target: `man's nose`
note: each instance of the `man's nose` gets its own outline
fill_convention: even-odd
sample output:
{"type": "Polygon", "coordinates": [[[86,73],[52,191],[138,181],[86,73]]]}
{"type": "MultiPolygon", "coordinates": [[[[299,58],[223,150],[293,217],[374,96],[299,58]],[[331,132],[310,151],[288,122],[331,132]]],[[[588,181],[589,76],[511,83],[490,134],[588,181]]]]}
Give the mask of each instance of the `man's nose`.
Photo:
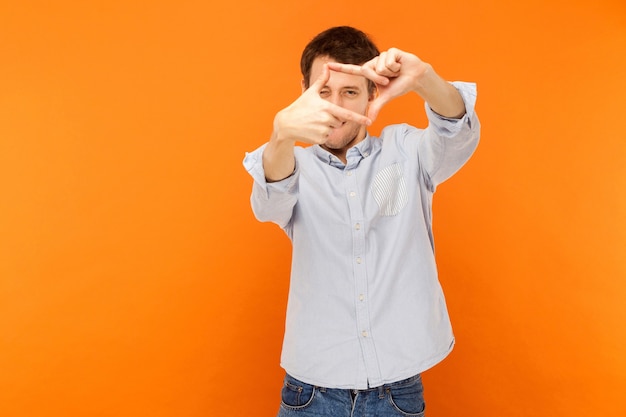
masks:
{"type": "Polygon", "coordinates": [[[342,107],[342,98],[340,94],[332,94],[326,99],[331,103],[336,105],[342,107]]]}

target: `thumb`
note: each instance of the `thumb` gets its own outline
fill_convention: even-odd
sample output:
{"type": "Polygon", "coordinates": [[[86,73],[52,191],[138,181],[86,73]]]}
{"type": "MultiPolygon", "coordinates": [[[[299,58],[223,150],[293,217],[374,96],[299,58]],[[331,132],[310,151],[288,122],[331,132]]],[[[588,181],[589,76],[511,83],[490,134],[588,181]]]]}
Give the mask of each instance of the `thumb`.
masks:
{"type": "Polygon", "coordinates": [[[327,64],[323,64],[322,72],[312,85],[311,83],[309,88],[317,93],[325,86],[328,81],[330,77],[330,70],[327,64]]]}
{"type": "Polygon", "coordinates": [[[382,96],[378,96],[371,102],[368,108],[367,115],[367,117],[374,121],[377,117],[379,113],[382,108],[388,101],[382,96]]]}

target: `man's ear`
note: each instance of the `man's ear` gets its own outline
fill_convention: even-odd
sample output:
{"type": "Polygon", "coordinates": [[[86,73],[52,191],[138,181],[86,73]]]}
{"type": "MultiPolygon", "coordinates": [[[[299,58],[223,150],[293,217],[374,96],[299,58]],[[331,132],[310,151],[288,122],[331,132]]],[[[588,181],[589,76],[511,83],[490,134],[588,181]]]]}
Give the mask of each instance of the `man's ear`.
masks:
{"type": "Polygon", "coordinates": [[[305,85],[305,81],[303,78],[301,81],[301,86],[302,92],[303,94],[306,90],[307,89],[305,85]]]}

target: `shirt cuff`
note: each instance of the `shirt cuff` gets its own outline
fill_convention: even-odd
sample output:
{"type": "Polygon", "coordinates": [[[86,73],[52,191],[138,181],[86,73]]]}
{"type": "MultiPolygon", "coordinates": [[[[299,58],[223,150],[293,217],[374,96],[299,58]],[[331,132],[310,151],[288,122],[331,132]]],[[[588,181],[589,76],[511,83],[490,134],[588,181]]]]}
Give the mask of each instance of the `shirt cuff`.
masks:
{"type": "Polygon", "coordinates": [[[245,168],[252,177],[257,185],[263,191],[266,198],[269,198],[270,192],[283,193],[295,193],[297,186],[297,177],[299,176],[299,172],[297,160],[295,162],[295,168],[293,173],[288,177],[279,181],[273,182],[267,182],[263,166],[262,158],[264,150],[267,145],[267,143],[252,152],[247,152],[243,161],[243,164],[245,168]]]}
{"type": "Polygon", "coordinates": [[[477,92],[475,83],[463,82],[456,81],[451,83],[459,92],[465,105],[465,112],[464,116],[458,119],[444,117],[433,111],[426,102],[425,105],[427,116],[430,124],[438,135],[446,137],[452,137],[459,133],[464,125],[467,124],[471,127],[471,123],[474,118],[477,92]]]}

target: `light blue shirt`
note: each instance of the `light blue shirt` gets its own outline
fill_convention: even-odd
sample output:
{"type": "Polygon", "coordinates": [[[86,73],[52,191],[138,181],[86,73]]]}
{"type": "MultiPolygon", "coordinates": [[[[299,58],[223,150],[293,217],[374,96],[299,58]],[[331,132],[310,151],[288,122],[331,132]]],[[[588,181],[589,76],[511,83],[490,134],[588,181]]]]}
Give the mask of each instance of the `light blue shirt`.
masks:
{"type": "Polygon", "coordinates": [[[368,135],[363,141],[348,150],[346,164],[317,145],[295,148],[296,168],[294,174],[280,182],[266,183],[261,157],[266,144],[245,156],[244,165],[254,179],[251,201],[255,216],[261,221],[275,222],[288,234],[293,246],[292,267],[281,366],[292,376],[307,383],[328,388],[363,389],[402,380],[430,368],[447,356],[454,344],[454,338],[435,263],[432,224],[432,198],[437,186],[456,172],[470,157],[478,143],[480,126],[474,111],[476,88],[474,84],[455,82],[466,106],[466,114],[460,119],[447,119],[437,115],[426,105],[429,126],[423,130],[404,124],[385,127],[379,138],[368,135]]]}

